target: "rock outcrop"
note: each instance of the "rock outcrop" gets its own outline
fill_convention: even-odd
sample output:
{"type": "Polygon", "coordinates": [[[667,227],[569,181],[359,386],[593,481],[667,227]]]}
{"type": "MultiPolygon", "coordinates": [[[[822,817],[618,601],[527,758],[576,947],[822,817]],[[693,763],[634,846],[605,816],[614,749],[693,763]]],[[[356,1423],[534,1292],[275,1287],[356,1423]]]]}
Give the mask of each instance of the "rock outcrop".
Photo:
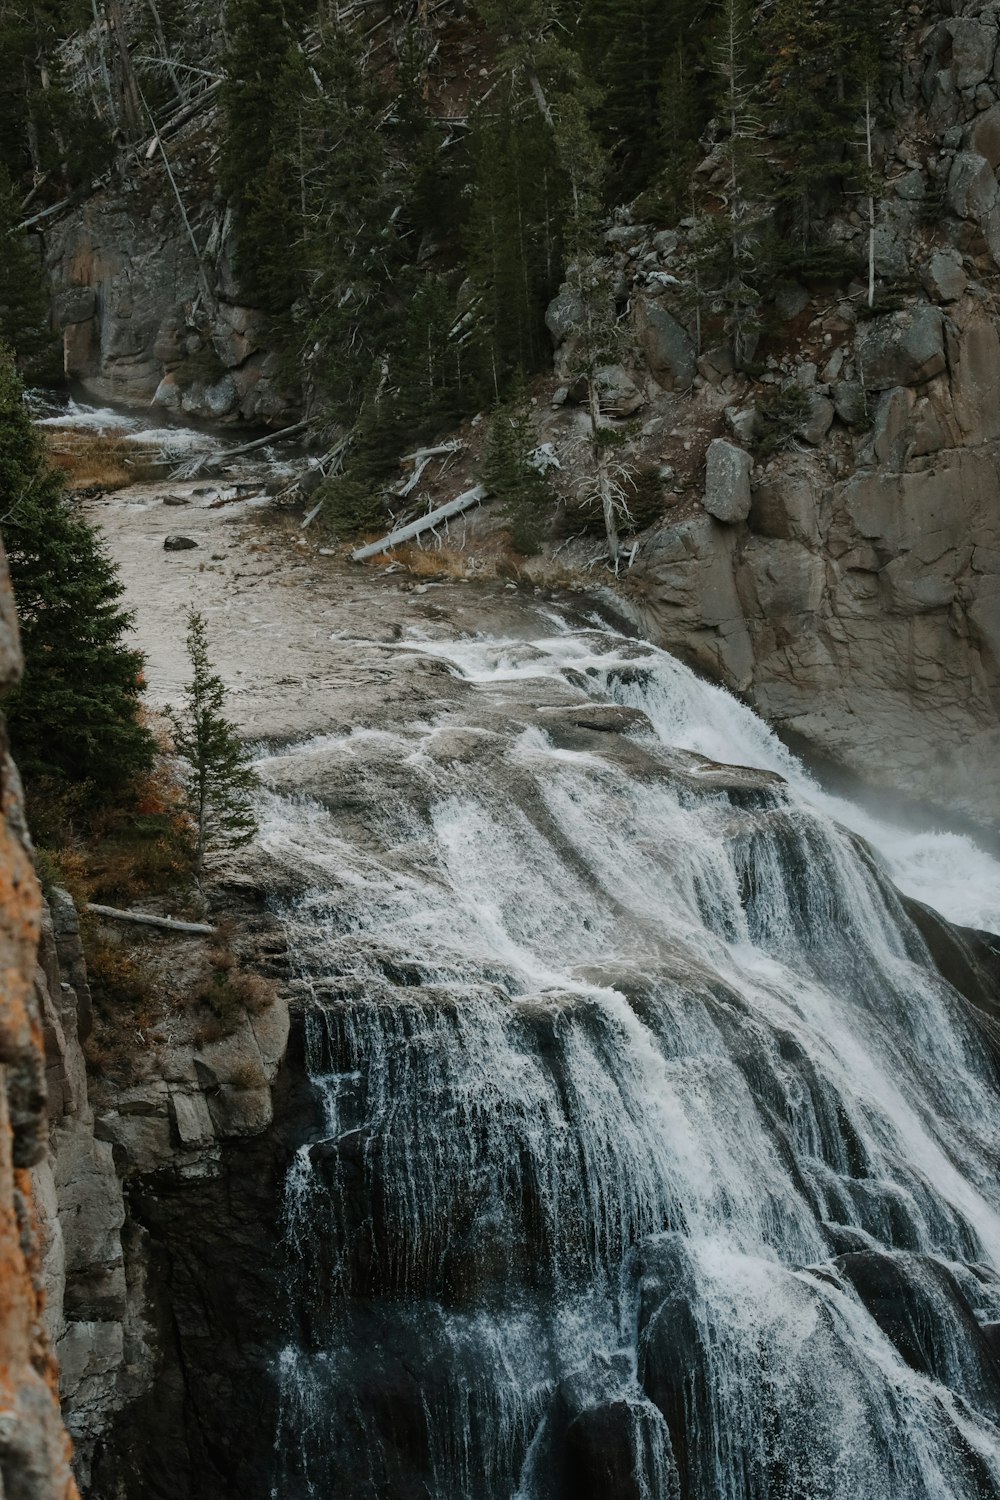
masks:
{"type": "MultiPolygon", "coordinates": [[[[257,1392],[266,1388],[264,1369],[277,1341],[281,1301],[277,1288],[261,1282],[278,1274],[275,1246],[286,1146],[273,1125],[272,1092],[288,1047],[289,1017],[282,999],[234,1018],[220,1036],[162,1046],[150,1068],[143,1039],[137,1036],[135,1076],[125,1083],[89,1082],[83,1048],[92,1027],[92,1005],[76,910],[67,892],[55,889],[44,902],[34,873],[19,784],[0,723],[0,1407],[0,1491],[14,1500],[77,1500],[76,1476],[90,1497],[219,1494],[221,1481],[251,1462],[265,1473],[267,1437],[249,1408],[221,1440],[215,1435],[218,1383],[257,1392]],[[206,1478],[201,1488],[189,1475],[198,1466],[206,1478]]],[[[0,689],[10,688],[22,666],[6,563],[0,551],[0,689]]],[[[264,960],[282,946],[272,923],[243,898],[245,926],[264,960]]],[[[225,1404],[227,1415],[242,1409],[236,1396],[225,1404]]]]}
{"type": "Polygon", "coordinates": [[[736,529],[718,524],[716,441],[710,445],[704,516],[661,527],[645,544],[630,588],[639,615],[650,634],[747,697],[769,721],[843,763],[866,780],[890,784],[989,821],[1000,804],[1000,416],[993,395],[1000,382],[1000,337],[993,305],[970,292],[951,305],[947,317],[928,305],[869,324],[863,335],[878,376],[877,394],[869,388],[871,430],[853,435],[839,426],[817,451],[789,452],[755,468],[750,512],[736,529]]]}
{"type": "MultiPolygon", "coordinates": [[[[649,475],[662,476],[665,518],[646,531],[619,588],[641,630],[742,695],[778,729],[873,782],[995,824],[1000,806],[1000,259],[1000,82],[996,7],[977,0],[931,10],[909,34],[879,158],[884,185],[873,242],[878,298],[870,309],[865,283],[844,284],[840,295],[792,282],[779,286],[752,372],[739,373],[726,345],[700,353],[694,375],[684,356],[696,333],[692,219],[671,233],[628,222],[605,235],[607,267],[632,318],[632,353],[621,361],[647,399],[642,439],[632,441],[631,460],[649,475]]],[[[864,219],[857,212],[830,224],[830,235],[863,265],[868,249],[864,219]]],[[[572,326],[565,314],[551,317],[558,376],[572,326]]],[[[697,172],[714,183],[711,153],[697,172]]]]}
{"type": "Polygon", "coordinates": [[[169,412],[217,423],[239,421],[282,426],[295,417],[294,402],[278,377],[279,358],[268,346],[265,315],[243,305],[228,256],[228,216],[216,203],[211,164],[214,137],[200,114],[172,138],[168,146],[176,176],[181,164],[197,258],[159,155],[135,164],[128,179],[100,188],[79,207],[69,207],[45,227],[45,259],[53,291],[53,318],[62,339],[65,373],[96,400],[148,406],[152,402],[169,412]]]}
{"type": "MultiPolygon", "coordinates": [[[[70,1468],[70,1440],[60,1419],[56,1390],[56,1370],[46,1312],[43,1240],[39,1226],[43,1210],[31,1174],[40,1170],[46,1156],[45,1078],[41,1025],[34,984],[42,905],[24,823],[19,782],[0,722],[0,1069],[0,1491],[19,1500],[76,1500],[77,1492],[70,1468]]],[[[0,691],[8,690],[21,672],[21,657],[6,562],[0,550],[0,691]]]]}
{"type": "MultiPolygon", "coordinates": [[[[285,1056],[289,1026],[287,1006],[279,1000],[252,1016],[245,1014],[218,1039],[162,1045],[153,1056],[139,1036],[132,1079],[88,1081],[83,1045],[89,1033],[91,1004],[76,912],[68,894],[56,889],[43,916],[35,992],[43,1021],[51,1149],[33,1171],[46,1330],[57,1355],[64,1418],[75,1444],[75,1468],[85,1495],[154,1494],[153,1475],[173,1472],[172,1494],[202,1494],[189,1480],[193,1452],[203,1447],[213,1402],[191,1408],[188,1386],[224,1380],[261,1389],[260,1352],[243,1347],[246,1328],[275,1315],[281,1300],[272,1289],[261,1302],[260,1277],[274,1274],[280,1141],[269,1133],[273,1122],[272,1087],[285,1056]]],[[[215,1460],[206,1462],[206,1485],[219,1482],[215,1460]]],[[[250,1444],[249,1435],[233,1433],[236,1446],[250,1444]]]]}

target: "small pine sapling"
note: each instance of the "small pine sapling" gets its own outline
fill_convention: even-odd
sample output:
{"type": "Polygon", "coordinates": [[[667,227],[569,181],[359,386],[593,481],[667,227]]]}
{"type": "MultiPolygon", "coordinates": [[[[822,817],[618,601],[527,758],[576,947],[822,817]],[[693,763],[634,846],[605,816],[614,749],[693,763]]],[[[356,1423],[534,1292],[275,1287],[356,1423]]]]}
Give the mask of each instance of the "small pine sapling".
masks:
{"type": "Polygon", "coordinates": [[[205,619],[200,613],[193,611],[188,615],[187,650],[193,674],[185,692],[186,702],[182,711],[168,710],[176,752],[187,764],[184,782],[186,809],[195,830],[195,879],[202,891],[206,862],[212,854],[245,846],[254,836],[258,825],[252,802],[259,783],[247,748],[240,740],[233,724],[224,716],[225,687],[209,661],[205,619]]]}

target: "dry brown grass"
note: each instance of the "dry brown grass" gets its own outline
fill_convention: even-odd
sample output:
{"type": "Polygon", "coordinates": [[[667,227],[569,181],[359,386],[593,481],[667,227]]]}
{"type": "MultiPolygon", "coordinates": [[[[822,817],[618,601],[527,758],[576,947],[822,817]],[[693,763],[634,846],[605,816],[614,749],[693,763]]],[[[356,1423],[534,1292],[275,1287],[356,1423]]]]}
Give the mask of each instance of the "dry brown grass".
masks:
{"type": "Polygon", "coordinates": [[[99,432],[69,428],[47,429],[46,444],[52,462],[64,472],[69,490],[97,489],[116,490],[136,483],[155,474],[158,469],[151,456],[137,444],[129,442],[120,431],[112,429],[99,432]]]}
{"type": "Polygon", "coordinates": [[[460,550],[445,547],[423,549],[416,544],[403,544],[389,551],[376,560],[384,565],[388,562],[397,562],[404,566],[411,575],[419,577],[448,578],[463,578],[469,575],[469,556],[460,550]]]}
{"type": "Polygon", "coordinates": [[[256,1059],[248,1058],[234,1065],[225,1081],[237,1089],[246,1090],[259,1089],[266,1086],[267,1080],[262,1066],[256,1059]]]}

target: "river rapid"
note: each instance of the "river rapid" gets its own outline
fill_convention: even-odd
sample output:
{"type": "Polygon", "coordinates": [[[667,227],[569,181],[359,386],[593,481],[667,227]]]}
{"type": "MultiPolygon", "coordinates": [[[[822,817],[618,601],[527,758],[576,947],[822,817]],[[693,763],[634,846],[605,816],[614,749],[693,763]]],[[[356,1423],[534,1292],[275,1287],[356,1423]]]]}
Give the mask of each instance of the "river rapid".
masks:
{"type": "MultiPolygon", "coordinates": [[[[956,990],[930,957],[927,908],[960,927],[1000,933],[1000,863],[965,835],[891,821],[825,789],[750,710],[664,653],[605,622],[582,596],[560,601],[500,584],[434,586],[328,559],[187,485],[184,520],[200,550],[165,557],[163,487],[147,486],[94,504],[135,605],[155,701],[173,696],[182,673],[176,620],[191,603],[203,609],[243,729],[261,742],[261,829],[252,858],[288,934],[313,1113],[288,1165],[283,1214],[284,1338],[270,1369],[280,1410],[263,1494],[286,1500],[979,1500],[1000,1496],[1000,1231],[998,1030],[982,994],[956,990]]],[[[989,944],[953,939],[986,987],[989,944]]]]}

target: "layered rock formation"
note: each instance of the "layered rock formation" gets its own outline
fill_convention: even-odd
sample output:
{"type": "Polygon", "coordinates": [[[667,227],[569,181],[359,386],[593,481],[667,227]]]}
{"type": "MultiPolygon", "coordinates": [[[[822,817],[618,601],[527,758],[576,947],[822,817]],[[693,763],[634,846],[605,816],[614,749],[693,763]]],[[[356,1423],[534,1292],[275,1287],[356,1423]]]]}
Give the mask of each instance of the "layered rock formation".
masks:
{"type": "MultiPolygon", "coordinates": [[[[77,1492],[70,1468],[70,1442],[60,1419],[56,1390],[56,1369],[47,1325],[39,1200],[31,1177],[46,1155],[45,1081],[40,1020],[34,983],[42,904],[30,857],[17,774],[7,751],[6,738],[0,723],[0,1076],[0,1487],[5,1495],[24,1500],[75,1500],[77,1492]]],[[[0,691],[8,690],[21,671],[20,649],[6,563],[0,551],[0,691]]]]}
{"type": "Polygon", "coordinates": [[[755,469],[749,514],[743,506],[743,476],[727,481],[712,453],[733,446],[717,439],[711,444],[704,510],[658,530],[644,545],[629,586],[638,614],[651,634],[745,696],[777,727],[802,737],[870,780],[896,783],[925,798],[944,800],[976,817],[995,817],[1000,782],[1000,417],[994,395],[1000,381],[1000,340],[992,307],[970,291],[944,314],[928,305],[871,319],[853,336],[841,331],[829,359],[867,354],[882,390],[870,388],[872,429],[858,433],[839,425],[813,450],[807,444],[755,469]]]}
{"type": "Polygon", "coordinates": [[[254,1321],[249,1308],[278,1305],[272,1290],[262,1302],[258,1279],[271,1264],[278,1199],[271,1159],[281,1146],[267,1134],[273,1120],[271,1088],[286,1050],[289,1011],[281,1001],[240,1022],[219,1039],[157,1047],[137,1035],[132,1081],[88,1081],[82,1044],[90,1030],[90,998],[75,909],[66,892],[55,890],[42,923],[37,992],[43,1018],[50,1121],[50,1154],[34,1169],[45,1292],[45,1326],[57,1353],[64,1418],[76,1445],[75,1469],[89,1495],[151,1494],[152,1473],[174,1473],[174,1493],[194,1493],[184,1478],[201,1446],[211,1400],[191,1407],[189,1384],[238,1378],[263,1358],[233,1340],[254,1321]]]}

